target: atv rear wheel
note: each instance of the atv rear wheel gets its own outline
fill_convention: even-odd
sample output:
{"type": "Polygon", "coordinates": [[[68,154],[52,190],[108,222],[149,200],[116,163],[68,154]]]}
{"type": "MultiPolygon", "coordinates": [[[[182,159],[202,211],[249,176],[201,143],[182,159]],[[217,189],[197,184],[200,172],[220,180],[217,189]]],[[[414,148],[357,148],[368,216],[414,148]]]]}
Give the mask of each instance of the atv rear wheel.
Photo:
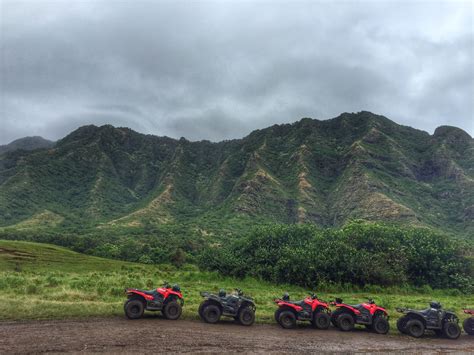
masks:
{"type": "Polygon", "coordinates": [[[205,322],[213,324],[218,322],[220,318],[222,313],[220,309],[217,305],[211,304],[207,304],[202,310],[202,317],[205,322]]]}
{"type": "Polygon", "coordinates": [[[409,318],[405,316],[403,316],[397,320],[397,328],[400,333],[405,334],[406,334],[406,327],[407,323],[409,320],[409,318]]]}
{"type": "Polygon", "coordinates": [[[341,313],[337,318],[336,322],[339,329],[343,331],[348,331],[353,330],[355,321],[351,314],[347,313],[341,313]]]}
{"type": "Polygon", "coordinates": [[[328,329],[331,323],[331,319],[329,315],[325,312],[315,312],[313,316],[313,325],[318,329],[324,329],[322,330],[328,329]]]}
{"type": "Polygon", "coordinates": [[[142,317],[144,312],[144,304],[141,300],[135,299],[130,299],[125,302],[124,307],[124,311],[127,318],[132,319],[138,319],[142,317]]]}
{"type": "Polygon", "coordinates": [[[163,312],[162,312],[166,319],[171,320],[177,320],[180,316],[182,312],[182,308],[180,304],[176,301],[169,301],[164,307],[163,312]]]}
{"type": "Polygon", "coordinates": [[[279,322],[279,318],[281,313],[283,310],[284,309],[278,308],[279,309],[275,310],[274,316],[275,320],[278,324],[280,324],[279,322]]]}
{"type": "Polygon", "coordinates": [[[245,326],[249,326],[253,324],[255,320],[255,314],[254,310],[250,307],[245,307],[240,310],[238,316],[239,323],[245,326]]]}
{"type": "Polygon", "coordinates": [[[464,320],[463,324],[463,328],[466,333],[470,335],[474,335],[474,317],[471,317],[465,320],[464,320]]]}
{"type": "Polygon", "coordinates": [[[406,329],[406,334],[407,334],[413,337],[418,338],[422,336],[424,334],[425,328],[424,324],[419,320],[417,319],[412,319],[407,322],[405,329],[406,329]]]}
{"type": "Polygon", "coordinates": [[[388,320],[385,317],[381,316],[376,316],[373,320],[372,329],[378,334],[387,334],[390,328],[388,320]]]}
{"type": "Polygon", "coordinates": [[[279,317],[279,323],[282,327],[286,329],[290,329],[295,328],[296,324],[296,318],[295,314],[291,311],[282,311],[279,317]]]}
{"type": "Polygon", "coordinates": [[[454,322],[445,322],[443,326],[443,334],[445,337],[449,339],[454,340],[459,338],[461,334],[461,330],[458,324],[454,322]]]}

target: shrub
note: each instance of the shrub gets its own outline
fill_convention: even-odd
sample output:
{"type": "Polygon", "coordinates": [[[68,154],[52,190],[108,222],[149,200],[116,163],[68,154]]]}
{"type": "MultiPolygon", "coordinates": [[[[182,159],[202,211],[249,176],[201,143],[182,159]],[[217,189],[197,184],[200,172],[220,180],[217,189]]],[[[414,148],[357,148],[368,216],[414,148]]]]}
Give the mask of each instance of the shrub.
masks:
{"type": "Polygon", "coordinates": [[[320,285],[326,287],[329,283],[348,284],[352,287],[370,285],[374,289],[378,286],[410,285],[434,288],[452,288],[468,292],[472,291],[473,279],[472,275],[473,265],[472,261],[462,254],[459,245],[453,240],[427,229],[415,228],[407,229],[375,223],[355,221],[340,229],[321,230],[311,225],[270,225],[258,227],[246,236],[222,247],[213,246],[202,252],[198,262],[202,268],[237,277],[253,276],[277,283],[291,283],[309,287],[320,285]]]}

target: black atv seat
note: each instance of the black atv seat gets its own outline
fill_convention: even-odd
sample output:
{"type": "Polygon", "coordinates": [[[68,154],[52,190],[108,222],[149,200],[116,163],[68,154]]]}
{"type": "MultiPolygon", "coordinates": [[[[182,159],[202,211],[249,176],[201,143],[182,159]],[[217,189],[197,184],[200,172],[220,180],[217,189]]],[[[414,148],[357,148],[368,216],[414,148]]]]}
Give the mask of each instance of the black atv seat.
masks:
{"type": "Polygon", "coordinates": [[[359,304],[355,305],[349,305],[349,306],[358,310],[361,312],[366,312],[368,311],[362,304],[359,304]]]}
{"type": "Polygon", "coordinates": [[[148,290],[134,289],[137,291],[142,292],[148,295],[154,295],[158,292],[155,290],[148,290]]]}
{"type": "Polygon", "coordinates": [[[300,301],[285,301],[288,303],[300,306],[304,306],[306,305],[304,301],[304,300],[300,301]]]}
{"type": "Polygon", "coordinates": [[[431,308],[430,308],[423,310],[419,311],[423,316],[427,316],[437,314],[439,310],[437,309],[431,308]]]}
{"type": "Polygon", "coordinates": [[[362,308],[364,307],[360,304],[352,305],[349,304],[347,305],[353,308],[358,309],[362,308]]]}
{"type": "Polygon", "coordinates": [[[236,295],[234,295],[230,294],[232,295],[227,295],[223,297],[220,298],[224,301],[234,301],[239,300],[239,297],[236,295]]]}

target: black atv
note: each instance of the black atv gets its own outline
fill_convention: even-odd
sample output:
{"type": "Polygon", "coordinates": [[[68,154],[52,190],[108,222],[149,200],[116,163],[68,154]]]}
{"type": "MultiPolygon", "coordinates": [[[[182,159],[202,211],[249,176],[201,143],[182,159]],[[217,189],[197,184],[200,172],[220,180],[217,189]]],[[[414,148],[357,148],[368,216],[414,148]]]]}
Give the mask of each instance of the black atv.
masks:
{"type": "Polygon", "coordinates": [[[225,290],[220,290],[218,295],[212,294],[208,292],[200,292],[201,296],[205,298],[199,307],[198,313],[201,319],[208,323],[217,323],[222,315],[232,317],[242,325],[249,326],[253,324],[255,320],[255,313],[256,307],[252,298],[245,296],[240,289],[236,289],[236,294],[227,295],[225,290]]]}
{"type": "Polygon", "coordinates": [[[397,327],[400,332],[417,338],[422,336],[425,332],[425,330],[433,330],[437,336],[443,336],[449,339],[455,339],[459,338],[461,331],[459,324],[458,325],[459,319],[455,313],[442,309],[441,303],[435,302],[430,302],[430,307],[424,310],[416,310],[401,308],[396,308],[397,311],[406,314],[397,321],[397,327]]]}

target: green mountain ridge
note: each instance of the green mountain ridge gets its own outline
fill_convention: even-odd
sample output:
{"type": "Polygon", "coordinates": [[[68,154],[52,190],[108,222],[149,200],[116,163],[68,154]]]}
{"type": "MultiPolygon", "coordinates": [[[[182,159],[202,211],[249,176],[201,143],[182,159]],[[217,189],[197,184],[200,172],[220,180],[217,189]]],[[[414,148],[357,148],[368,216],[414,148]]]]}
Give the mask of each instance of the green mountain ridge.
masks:
{"type": "Polygon", "coordinates": [[[141,134],[126,128],[82,126],[57,142],[53,147],[32,151],[11,151],[0,155],[0,226],[12,229],[45,228],[61,229],[67,227],[107,229],[122,228],[135,229],[183,224],[207,233],[242,230],[254,224],[266,222],[297,223],[309,222],[326,227],[343,225],[353,218],[431,227],[449,233],[471,237],[474,233],[474,141],[464,130],[442,125],[432,134],[397,124],[384,117],[363,111],[358,113],[345,113],[333,119],[321,121],[307,118],[291,124],[277,125],[254,131],[244,138],[214,143],[207,141],[191,142],[187,140],[141,134]]]}

